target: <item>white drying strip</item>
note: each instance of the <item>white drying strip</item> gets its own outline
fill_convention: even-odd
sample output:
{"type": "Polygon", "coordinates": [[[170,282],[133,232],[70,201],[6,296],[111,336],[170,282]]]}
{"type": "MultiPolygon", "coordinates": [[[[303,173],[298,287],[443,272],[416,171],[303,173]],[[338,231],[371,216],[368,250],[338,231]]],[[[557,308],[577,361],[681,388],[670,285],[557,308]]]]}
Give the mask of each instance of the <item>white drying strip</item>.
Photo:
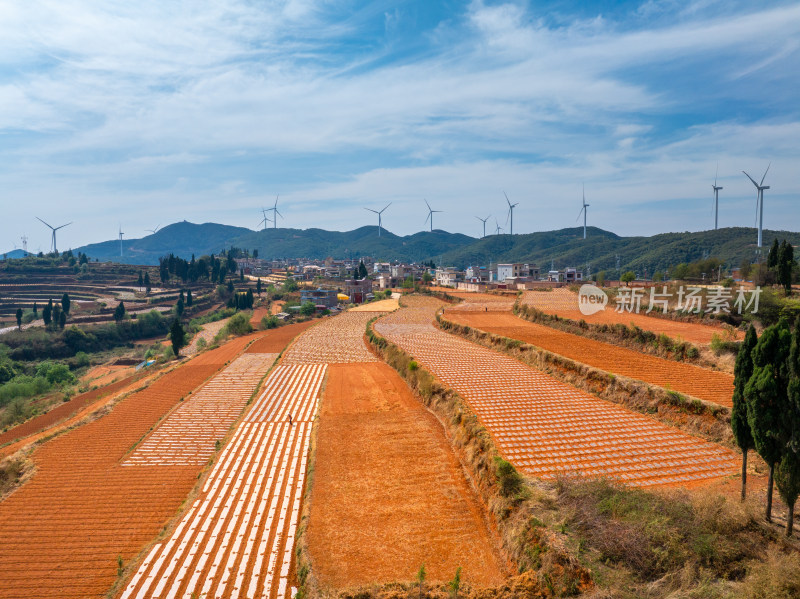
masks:
{"type": "Polygon", "coordinates": [[[148,555],[122,595],[122,599],[153,597],[223,597],[227,598],[286,597],[307,462],[312,420],[317,408],[326,365],[278,366],[270,375],[262,393],[219,457],[200,494],[167,541],[156,545],[148,555]],[[293,424],[287,422],[291,413],[293,424]]]}

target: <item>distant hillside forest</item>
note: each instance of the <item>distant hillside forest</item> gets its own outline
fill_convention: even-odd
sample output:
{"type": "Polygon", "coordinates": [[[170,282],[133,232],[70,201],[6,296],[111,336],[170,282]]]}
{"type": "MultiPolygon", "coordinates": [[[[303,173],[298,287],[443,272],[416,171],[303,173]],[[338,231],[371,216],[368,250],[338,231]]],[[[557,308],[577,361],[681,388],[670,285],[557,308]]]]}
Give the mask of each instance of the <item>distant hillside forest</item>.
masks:
{"type": "MultiPolygon", "coordinates": [[[[257,250],[260,258],[269,259],[295,258],[322,259],[329,257],[344,259],[366,256],[382,261],[433,261],[437,264],[462,268],[472,265],[488,265],[500,262],[534,262],[544,269],[574,266],[592,272],[605,271],[611,276],[618,272],[632,270],[640,277],[650,277],[657,272],[668,272],[681,263],[690,263],[713,257],[720,261],[727,271],[748,261],[757,262],[756,230],[752,228],[729,228],[691,233],[668,233],[647,237],[622,237],[595,227],[588,227],[587,239],[583,240],[581,227],[517,235],[490,235],[480,239],[439,230],[400,237],[385,230],[378,236],[376,226],[368,226],[345,232],[328,231],[320,229],[269,229],[258,231],[212,223],[195,224],[184,221],[170,225],[142,239],[124,240],[122,259],[118,239],[77,248],[95,260],[156,265],[160,257],[170,254],[188,259],[219,252],[225,248],[236,247],[257,250]]],[[[795,246],[800,244],[800,233],[765,230],[761,256],[765,259],[773,239],[786,240],[795,246]]]]}

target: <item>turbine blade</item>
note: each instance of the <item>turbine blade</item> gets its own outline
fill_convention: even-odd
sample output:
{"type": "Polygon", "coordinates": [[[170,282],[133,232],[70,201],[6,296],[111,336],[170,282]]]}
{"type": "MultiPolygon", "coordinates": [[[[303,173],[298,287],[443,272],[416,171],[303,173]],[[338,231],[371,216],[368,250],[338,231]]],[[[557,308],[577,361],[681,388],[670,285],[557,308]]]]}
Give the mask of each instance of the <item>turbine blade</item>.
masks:
{"type": "Polygon", "coordinates": [[[431,210],[431,208],[429,204],[425,198],[424,200],[429,210],[431,210]]]}
{"type": "Polygon", "coordinates": [[[431,217],[431,213],[429,212],[427,217],[426,218],[424,222],[427,223],[428,221],[431,217]]]}
{"type": "Polygon", "coordinates": [[[511,206],[510,200],[509,200],[507,195],[505,191],[503,191],[505,198],[506,199],[509,206],[511,206]]]}
{"type": "Polygon", "coordinates": [[[759,186],[751,176],[744,171],[742,171],[751,181],[757,189],[759,186]]]}
{"type": "Polygon", "coordinates": [[[766,170],[759,186],[762,186],[768,172],[771,165],[771,163],[770,161],[766,170]]]}
{"type": "Polygon", "coordinates": [[[715,188],[717,184],[718,168],[718,162],[717,165],[715,173],[715,177],[714,186],[715,188]]]}
{"type": "Polygon", "coordinates": [[[389,202],[380,212],[382,213],[384,211],[391,205],[391,202],[389,202]]]}
{"type": "Polygon", "coordinates": [[[53,227],[38,217],[34,217],[48,227],[52,229],[53,227]]]}
{"type": "Polygon", "coordinates": [[[369,211],[373,212],[377,214],[379,214],[379,212],[375,210],[368,208],[364,207],[366,208],[363,208],[369,211]]]}

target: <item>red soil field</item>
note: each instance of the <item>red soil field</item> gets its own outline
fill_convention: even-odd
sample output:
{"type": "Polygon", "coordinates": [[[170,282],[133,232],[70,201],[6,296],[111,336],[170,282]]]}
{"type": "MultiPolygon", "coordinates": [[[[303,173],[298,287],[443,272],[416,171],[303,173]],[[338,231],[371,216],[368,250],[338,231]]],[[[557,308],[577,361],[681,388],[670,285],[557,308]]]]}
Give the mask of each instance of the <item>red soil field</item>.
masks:
{"type": "Polygon", "coordinates": [[[296,584],[292,571],[294,542],[306,469],[312,418],[316,412],[320,390],[325,372],[325,365],[278,366],[270,373],[264,389],[222,452],[199,494],[169,537],[152,548],[122,593],[121,599],[155,597],[270,597],[281,599],[289,595],[290,587],[296,584]]]}
{"type": "Polygon", "coordinates": [[[179,399],[202,383],[217,370],[217,366],[196,366],[187,364],[155,381],[146,389],[127,397],[105,416],[46,443],[32,455],[37,471],[29,481],[0,504],[0,597],[102,597],[116,580],[117,554],[129,561],[156,535],[167,520],[173,515],[196,482],[199,467],[123,468],[119,460],[179,399]]]}
{"type": "Polygon", "coordinates": [[[259,338],[247,349],[247,353],[278,353],[282,351],[292,339],[319,321],[310,320],[303,322],[286,325],[275,329],[271,329],[260,334],[259,338]]]}
{"type": "Polygon", "coordinates": [[[459,312],[453,311],[446,314],[447,319],[457,323],[525,342],[599,369],[649,383],[728,407],[732,406],[733,377],[728,374],[640,353],[632,350],[575,335],[526,321],[506,312],[459,312]]]}
{"type": "Polygon", "coordinates": [[[550,478],[562,472],[613,478],[632,485],[685,485],[737,473],[738,459],[733,452],[719,445],[698,439],[652,419],[590,395],[506,356],[437,329],[431,324],[436,310],[442,303],[430,298],[412,297],[404,300],[410,307],[390,314],[375,323],[376,330],[411,354],[446,385],[462,394],[494,439],[500,452],[524,472],[537,477],[550,478]]]}
{"type": "Polygon", "coordinates": [[[128,562],[156,537],[170,518],[174,516],[196,483],[202,466],[122,466],[123,458],[178,402],[238,355],[252,340],[266,334],[262,332],[237,339],[185,362],[156,380],[145,389],[127,396],[101,417],[51,440],[37,449],[32,456],[37,470],[29,481],[0,504],[0,597],[31,599],[35,597],[103,597],[117,579],[117,556],[128,562]]]}
{"type": "Polygon", "coordinates": [[[384,363],[331,364],[323,397],[318,432],[315,469],[307,540],[315,572],[324,587],[342,588],[400,580],[412,580],[423,561],[430,581],[450,581],[459,565],[463,568],[463,579],[478,586],[498,585],[503,582],[503,565],[494,548],[498,542],[484,520],[482,507],[466,479],[439,423],[411,393],[403,380],[384,363]]]}
{"type": "MultiPolygon", "coordinates": [[[[644,330],[665,334],[672,338],[699,344],[710,344],[713,334],[726,338],[726,330],[721,327],[671,320],[647,315],[643,313],[647,308],[643,308],[641,313],[616,312],[616,304],[610,302],[604,310],[588,316],[581,313],[578,308],[578,295],[567,289],[559,288],[549,292],[528,291],[524,293],[523,302],[544,312],[577,321],[582,319],[591,324],[623,324],[627,326],[633,324],[644,330]]],[[[646,306],[647,300],[643,300],[642,306],[646,306]]],[[[738,333],[738,338],[743,338],[743,334],[738,333]]]]}
{"type": "Polygon", "coordinates": [[[0,434],[0,446],[17,439],[21,439],[50,427],[70,417],[91,404],[106,397],[111,394],[135,383],[142,376],[129,376],[119,381],[76,396],[69,401],[59,405],[45,413],[35,417],[10,429],[4,433],[0,434]]]}
{"type": "Polygon", "coordinates": [[[270,313],[268,308],[264,307],[261,307],[254,309],[253,314],[250,320],[250,324],[255,327],[259,326],[262,318],[270,313]]]}

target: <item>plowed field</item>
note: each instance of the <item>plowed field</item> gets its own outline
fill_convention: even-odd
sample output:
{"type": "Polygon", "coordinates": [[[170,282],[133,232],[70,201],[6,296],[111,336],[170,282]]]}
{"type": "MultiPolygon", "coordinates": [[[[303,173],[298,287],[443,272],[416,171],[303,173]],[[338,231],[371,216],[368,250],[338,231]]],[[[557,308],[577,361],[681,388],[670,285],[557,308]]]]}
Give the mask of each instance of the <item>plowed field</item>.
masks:
{"type": "Polygon", "coordinates": [[[578,295],[565,288],[558,288],[550,292],[542,292],[530,291],[524,292],[523,302],[546,313],[578,321],[582,319],[591,324],[622,324],[627,326],[634,324],[642,329],[699,344],[709,344],[714,333],[725,339],[726,331],[721,327],[669,320],[645,315],[647,299],[642,300],[642,313],[616,312],[616,304],[610,302],[604,310],[591,315],[583,315],[578,308],[578,295]]]}
{"type": "Polygon", "coordinates": [[[738,459],[729,449],[687,435],[651,419],[589,395],[505,356],[434,328],[431,323],[435,309],[442,304],[428,298],[411,297],[405,300],[412,307],[395,312],[376,322],[376,330],[400,346],[422,363],[446,384],[460,392],[469,403],[495,440],[501,453],[529,475],[551,477],[560,472],[572,472],[595,476],[605,476],[640,486],[684,484],[735,473],[738,459]]]}
{"type": "Polygon", "coordinates": [[[279,366],[270,374],[265,389],[221,454],[199,495],[167,541],[154,546],[122,594],[123,599],[134,597],[273,597],[281,599],[289,594],[289,582],[292,571],[294,537],[298,522],[312,418],[315,412],[325,369],[323,365],[279,366]]]}
{"type": "Polygon", "coordinates": [[[463,311],[485,311],[488,307],[488,310],[504,310],[511,311],[516,300],[516,294],[507,294],[501,295],[452,291],[447,294],[463,299],[461,303],[446,307],[448,313],[452,310],[463,311]]]}
{"type": "Polygon", "coordinates": [[[435,418],[413,397],[404,381],[388,366],[382,363],[340,364],[330,366],[322,403],[308,534],[308,545],[321,585],[336,588],[412,579],[424,561],[429,580],[444,581],[451,579],[457,567],[462,566],[464,580],[477,585],[495,585],[503,582],[501,561],[492,550],[495,541],[482,516],[482,510],[435,418]]]}
{"type": "Polygon", "coordinates": [[[196,482],[198,467],[124,468],[119,464],[122,456],[183,396],[194,389],[217,370],[217,366],[194,366],[188,364],[158,379],[146,389],[123,400],[108,415],[46,443],[32,456],[38,469],[30,481],[0,504],[0,597],[27,599],[38,597],[102,597],[115,580],[117,554],[128,560],[156,535],[167,520],[173,515],[196,482]]]}
{"type": "Polygon", "coordinates": [[[733,377],[728,374],[656,357],[568,333],[526,321],[506,312],[461,312],[451,311],[446,314],[447,320],[525,342],[599,369],[643,381],[729,407],[733,392],[733,377]]]}

